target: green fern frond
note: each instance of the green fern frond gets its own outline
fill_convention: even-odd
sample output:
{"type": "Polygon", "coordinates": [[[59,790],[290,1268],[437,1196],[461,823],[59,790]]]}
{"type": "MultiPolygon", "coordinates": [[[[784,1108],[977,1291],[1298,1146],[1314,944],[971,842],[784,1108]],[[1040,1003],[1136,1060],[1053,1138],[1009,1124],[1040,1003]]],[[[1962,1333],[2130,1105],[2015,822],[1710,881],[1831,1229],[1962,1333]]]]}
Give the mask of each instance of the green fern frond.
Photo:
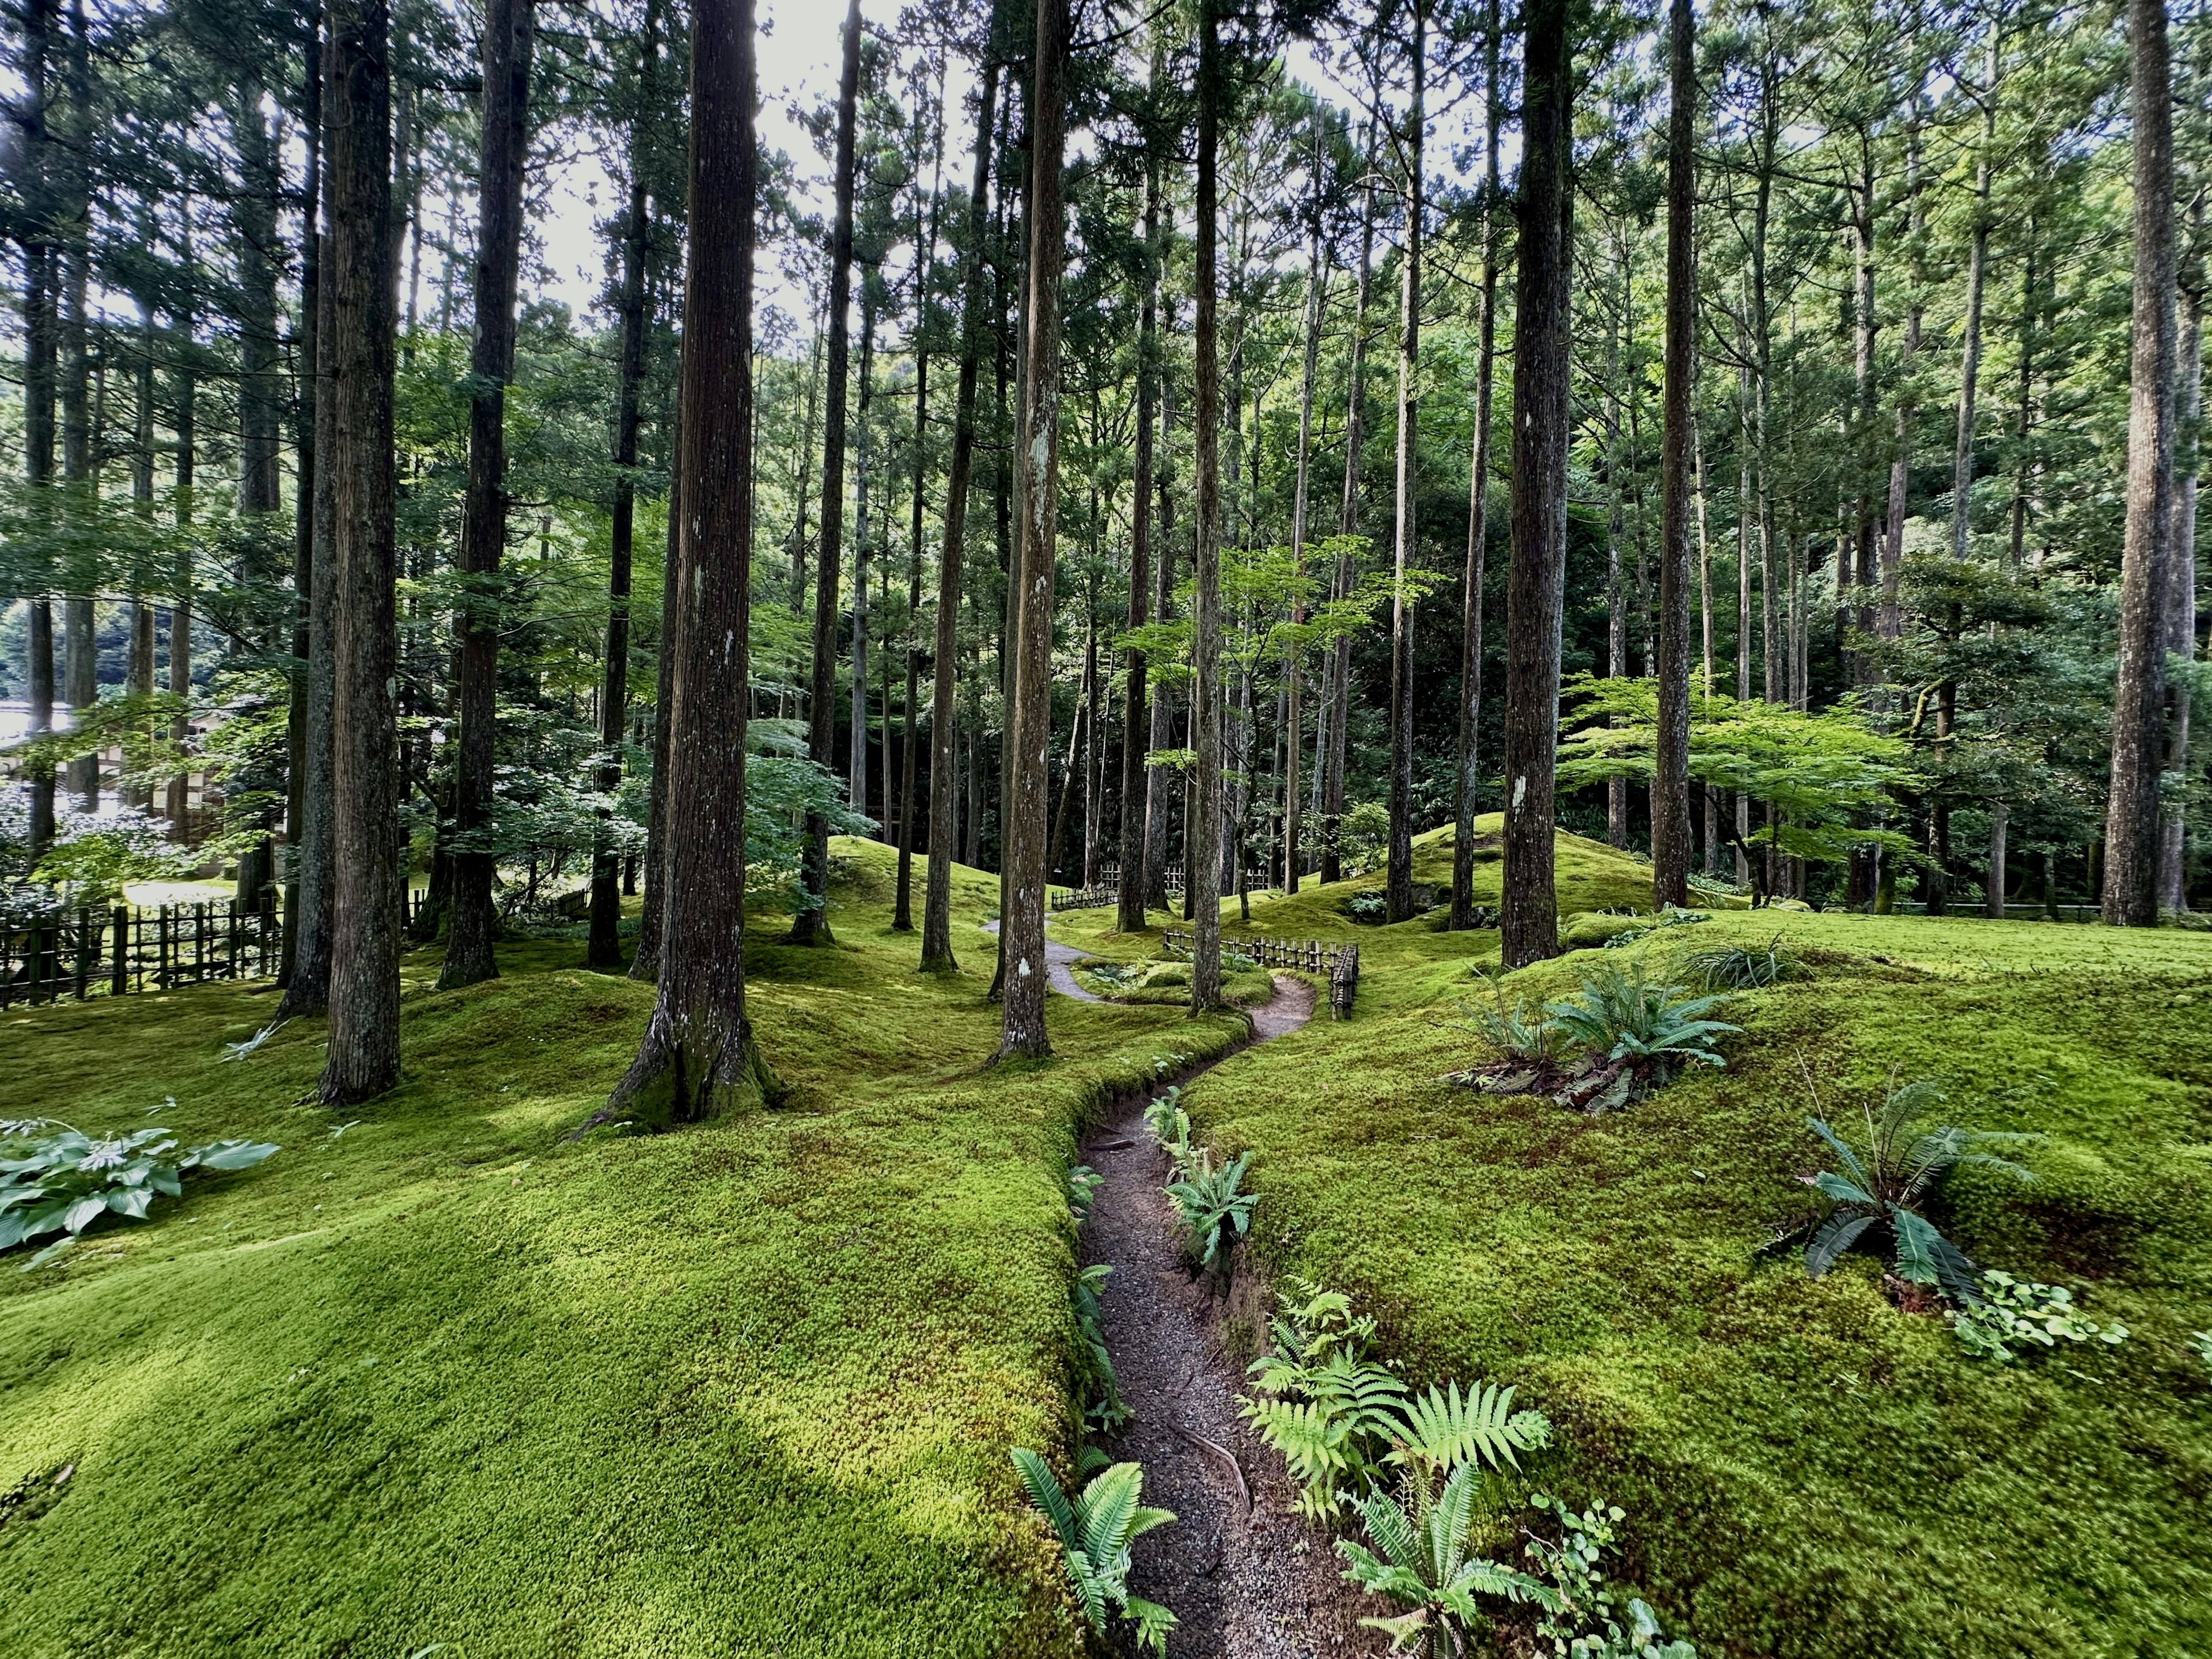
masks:
{"type": "Polygon", "coordinates": [[[1034,1504],[1047,1516],[1064,1547],[1072,1553],[1080,1548],[1081,1534],[1074,1512],[1044,1461],[1028,1448],[1014,1448],[1010,1454],[1027,1487],[1034,1504]]]}
{"type": "Polygon", "coordinates": [[[1150,1650],[1165,1659],[1168,1635],[1177,1624],[1176,1615],[1169,1608],[1131,1595],[1124,1601],[1124,1613],[1136,1626],[1135,1640],[1139,1650],[1150,1650]]]}
{"type": "Polygon", "coordinates": [[[1403,1407],[1392,1433],[1400,1444],[1390,1461],[1422,1463],[1446,1472],[1469,1462],[1519,1468],[1517,1452],[1548,1444],[1549,1424],[1538,1412],[1512,1413],[1513,1388],[1477,1385],[1462,1396],[1455,1382],[1443,1389],[1433,1387],[1403,1407]]]}

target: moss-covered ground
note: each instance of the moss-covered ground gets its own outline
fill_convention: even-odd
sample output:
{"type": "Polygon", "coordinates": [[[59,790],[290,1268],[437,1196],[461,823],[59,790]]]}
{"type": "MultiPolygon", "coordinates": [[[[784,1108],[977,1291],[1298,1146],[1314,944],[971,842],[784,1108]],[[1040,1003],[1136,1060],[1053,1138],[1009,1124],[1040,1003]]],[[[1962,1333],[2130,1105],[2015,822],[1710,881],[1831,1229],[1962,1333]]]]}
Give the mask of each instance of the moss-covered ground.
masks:
{"type": "MultiPolygon", "coordinates": [[[[1657,975],[1685,948],[1784,939],[1817,976],[1734,999],[1727,1069],[1699,1072],[1616,1115],[1592,1120],[1539,1099],[1485,1097],[1440,1079],[1489,1056],[1459,1021],[1497,960],[1497,934],[1352,926],[1335,887],[1253,902],[1254,922],[1273,934],[1358,938],[1364,969],[1356,1018],[1314,1024],[1212,1073],[1186,1096],[1199,1129],[1229,1150],[1255,1149],[1256,1238],[1271,1267],[1351,1291],[1382,1319],[1389,1349],[1419,1378],[1497,1378],[1551,1413],[1563,1432],[1534,1473],[1577,1501],[1601,1496],[1630,1510],[1628,1570],[1706,1654],[1803,1656],[2189,1656],[2212,1653],[2212,1380],[2188,1337],[2212,1327],[2212,935],[2037,924],[1761,911],[1653,931],[1625,949],[1580,951],[1504,980],[1508,995],[1556,995],[1594,963],[1644,957],[1657,975]],[[2124,1346],[2064,1345],[2002,1368],[1965,1358],[1942,1319],[1893,1307],[1869,1258],[1811,1283],[1795,1255],[1757,1253],[1817,1206],[1799,1179],[1821,1167],[1806,1073],[1828,1113],[1854,1112],[1893,1078],[1940,1079],[1956,1122],[2042,1136],[2021,1155],[2039,1178],[2026,1188],[1988,1174],[1956,1180],[1942,1218],[1981,1264],[2074,1287],[2091,1316],[2130,1328],[2124,1346]]],[[[1605,904],[1636,903],[1631,860],[1563,842],[1563,869],[1605,904]]],[[[1425,854],[1448,870],[1448,831],[1425,854]]]]}
{"type": "Polygon", "coordinates": [[[441,1642],[469,1655],[1023,1656],[1076,1650],[1062,1579],[1005,1453],[1009,1443],[1066,1447],[1073,1237],[1061,1183],[1083,1115],[1166,1055],[1214,1051],[1243,1032],[1237,1018],[1192,1024],[1174,1011],[1051,1005],[1056,1063],[992,1071],[991,942],[977,931],[996,879],[960,872],[957,977],[915,975],[916,936],[889,933],[888,851],[852,842],[833,951],[779,947],[780,921],[762,917],[747,949],[752,1012],[768,1057],[793,1089],[790,1105],[668,1135],[564,1140],[604,1099],[637,1044],[651,988],[579,970],[575,945],[509,945],[501,981],[440,995],[433,952],[407,962],[402,1089],[339,1119],[303,1102],[320,1066],[319,1023],[295,1023],[240,1061],[224,1050],[265,1021],[271,997],[219,986],[0,1018],[6,1115],[55,1115],[91,1131],[168,1122],[187,1140],[252,1135],[284,1149],[257,1170],[194,1185],[144,1225],[99,1227],[63,1261],[28,1274],[0,1267],[0,1653],[34,1659],[86,1654],[401,1656],[441,1642]]]}

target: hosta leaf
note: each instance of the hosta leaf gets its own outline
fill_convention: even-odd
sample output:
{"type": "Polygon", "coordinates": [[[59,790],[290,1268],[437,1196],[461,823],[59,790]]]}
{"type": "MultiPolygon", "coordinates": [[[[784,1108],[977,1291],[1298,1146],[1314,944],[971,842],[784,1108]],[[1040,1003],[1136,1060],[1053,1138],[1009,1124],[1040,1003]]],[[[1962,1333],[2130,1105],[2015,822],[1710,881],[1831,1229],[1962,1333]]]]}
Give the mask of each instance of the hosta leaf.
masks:
{"type": "Polygon", "coordinates": [[[209,1170],[228,1171],[246,1169],[258,1164],[279,1150],[276,1145],[238,1140],[230,1140],[197,1149],[187,1158],[209,1170]]]}
{"type": "Polygon", "coordinates": [[[61,1215],[61,1225],[71,1235],[78,1234],[95,1218],[108,1211],[105,1196],[93,1195],[77,1199],[67,1206],[61,1215]]]}
{"type": "Polygon", "coordinates": [[[112,1212],[137,1218],[143,1218],[154,1194],[149,1188],[140,1186],[113,1188],[106,1194],[106,1207],[112,1212]]]}

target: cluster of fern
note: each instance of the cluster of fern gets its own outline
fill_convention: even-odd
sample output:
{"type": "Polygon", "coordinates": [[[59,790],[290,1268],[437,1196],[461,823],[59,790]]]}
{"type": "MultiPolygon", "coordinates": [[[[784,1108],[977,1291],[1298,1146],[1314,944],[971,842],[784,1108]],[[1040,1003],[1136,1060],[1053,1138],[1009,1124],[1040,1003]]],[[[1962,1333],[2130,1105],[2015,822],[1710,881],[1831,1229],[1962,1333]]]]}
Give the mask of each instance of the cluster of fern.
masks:
{"type": "Polygon", "coordinates": [[[1172,1085],[1147,1104],[1143,1114],[1147,1126],[1175,1162],[1178,1177],[1164,1189],[1182,1223],[1184,1253],[1193,1268],[1212,1275],[1218,1285],[1226,1285],[1236,1246],[1249,1232],[1256,1196],[1242,1189],[1252,1158],[1249,1152],[1218,1165],[1210,1149],[1192,1142],[1188,1112],[1179,1104],[1180,1087],[1172,1085]]]}
{"type": "Polygon", "coordinates": [[[1549,1420],[1535,1410],[1514,1410],[1511,1387],[1449,1383],[1416,1394],[1371,1352],[1375,1325],[1342,1295],[1302,1282],[1269,1323],[1274,1352],[1251,1364],[1259,1397],[1243,1401],[1243,1413],[1303,1483],[1299,1506],[1310,1516],[1335,1525],[1356,1516],[1363,1540],[1339,1540],[1347,1578],[1401,1610],[1361,1622],[1389,1636],[1394,1653],[1466,1654],[1472,1633],[1492,1622],[1486,1602],[1534,1606],[1539,1650],[1577,1659],[1696,1659],[1691,1644],[1664,1641],[1656,1614],[1640,1600],[1623,1598],[1599,1567],[1623,1511],[1601,1504],[1578,1513],[1540,1493],[1532,1502],[1559,1525],[1557,1540],[1528,1531],[1523,1553],[1533,1571],[1505,1564],[1473,1552],[1478,1498],[1486,1470],[1520,1469],[1520,1455],[1550,1444],[1549,1420]]]}

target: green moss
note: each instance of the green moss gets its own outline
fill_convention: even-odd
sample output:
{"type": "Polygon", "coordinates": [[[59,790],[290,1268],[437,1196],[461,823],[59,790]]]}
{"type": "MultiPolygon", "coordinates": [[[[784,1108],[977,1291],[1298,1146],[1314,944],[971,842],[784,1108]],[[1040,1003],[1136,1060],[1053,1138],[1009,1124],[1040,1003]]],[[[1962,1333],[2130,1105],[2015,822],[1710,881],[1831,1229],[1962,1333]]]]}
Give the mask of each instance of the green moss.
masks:
{"type": "Polygon", "coordinates": [[[1052,1002],[1054,1064],[992,1070],[991,941],[976,929],[996,878],[963,870],[955,884],[962,975],[916,975],[917,937],[888,930],[888,849],[852,842],[835,951],[786,947],[781,918],[757,917],[748,949],[751,1017],[790,1103],[672,1134],[563,1140],[600,1103],[638,1045],[652,988],[580,970],[574,945],[507,947],[501,981],[434,994],[434,953],[408,961],[401,1089],[337,1120],[301,1101],[320,1066],[320,1024],[295,1022],[240,1064],[222,1049],[266,1020],[270,998],[224,987],[6,1015],[0,1036],[11,1113],[53,1113],[91,1128],[143,1122],[152,1105],[187,1135],[252,1134],[285,1149],[259,1170],[197,1185],[143,1226],[100,1228],[64,1263],[28,1275],[0,1270],[0,1492],[72,1463],[76,1474],[41,1515],[0,1520],[0,1650],[22,1655],[401,1655],[441,1640],[491,1655],[1024,1655],[1079,1650],[1055,1561],[1012,1476],[1006,1446],[1066,1443],[1073,1241],[1061,1184],[1081,1119],[1166,1055],[1218,1051],[1243,1022],[1052,1002]]]}
{"type": "MultiPolygon", "coordinates": [[[[2212,1323],[2212,951],[2203,936],[2033,924],[1759,912],[1658,933],[1620,951],[1571,956],[1508,978],[1507,994],[1553,995],[1593,961],[1645,959],[1659,972],[1681,951],[1784,938],[1816,977],[1733,1000],[1729,1067],[1694,1075],[1619,1116],[1590,1121],[1535,1099],[1478,1096],[1438,1081],[1481,1053],[1452,1016],[1480,987],[1468,967],[1372,929],[1356,1019],[1315,1025],[1209,1074],[1186,1096],[1200,1130],[1230,1150],[1255,1148],[1256,1239],[1275,1264],[1352,1290],[1384,1318],[1390,1345],[1419,1375],[1513,1381],[1565,1431],[1540,1479],[1630,1509],[1632,1571],[1708,1653],[1799,1656],[2183,1656],[2212,1650],[2212,1565],[2203,1522],[2212,1485],[2212,1389],[2185,1340],[2212,1323]],[[2094,1317],[2127,1323],[2130,1342],[1992,1367],[1964,1358],[1942,1321],[1893,1309],[1863,1259],[1815,1285],[1795,1259],[1757,1259],[1759,1247],[1813,1207],[1798,1177],[1822,1165],[1806,1119],[1808,1068],[1826,1110],[1849,1110],[1896,1075],[1942,1079],[1957,1121],[2045,1136],[2025,1157],[2041,1178],[2025,1190],[1985,1175],[1956,1182],[1947,1222],[1977,1260],[2076,1287],[2094,1317]]],[[[1492,936],[1462,936],[1459,949],[1495,956],[1492,936]]]]}

